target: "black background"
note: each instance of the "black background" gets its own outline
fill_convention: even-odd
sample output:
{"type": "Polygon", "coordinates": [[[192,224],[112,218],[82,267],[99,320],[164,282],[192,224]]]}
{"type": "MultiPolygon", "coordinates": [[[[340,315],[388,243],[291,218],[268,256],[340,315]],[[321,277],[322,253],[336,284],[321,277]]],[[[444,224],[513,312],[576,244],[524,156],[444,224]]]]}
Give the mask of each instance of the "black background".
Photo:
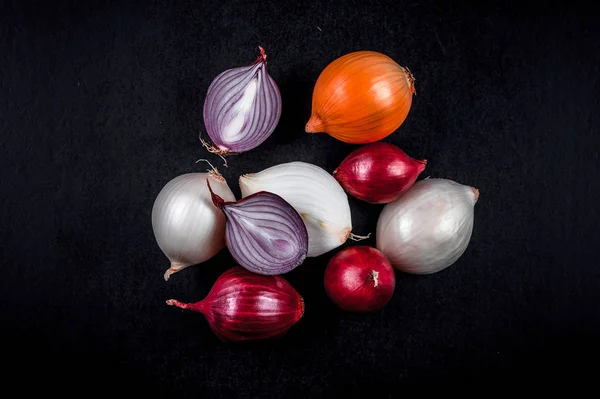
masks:
{"type": "MultiPolygon", "coordinates": [[[[202,1],[112,2],[3,2],[0,18],[1,236],[0,321],[4,338],[2,359],[9,367],[8,378],[21,389],[39,388],[84,393],[98,390],[200,397],[277,397],[381,394],[398,396],[411,383],[424,389],[485,381],[488,390],[524,381],[540,387],[562,383],[578,385],[596,376],[600,337],[598,191],[598,135],[600,127],[600,19],[582,8],[551,4],[410,1],[311,3],[265,0],[248,2],[202,1]],[[323,293],[322,275],[331,253],[309,261],[285,276],[306,300],[306,316],[279,342],[234,345],[218,342],[201,315],[166,307],[164,299],[201,300],[232,261],[226,250],[207,263],[184,270],[166,283],[161,277],[169,264],[154,240],[150,218],[153,201],[164,184],[179,174],[207,169],[198,158],[221,162],[202,148],[197,138],[203,127],[201,107],[208,84],[221,71],[253,62],[260,44],[267,49],[270,73],[281,88],[284,112],[274,135],[256,150],[229,159],[230,168],[219,167],[238,196],[237,176],[286,161],[303,160],[332,171],[353,148],[328,136],[303,133],[310,111],[312,88],[322,68],[346,52],[368,49],[388,54],[415,74],[418,93],[406,122],[386,140],[400,146],[410,155],[430,161],[422,176],[444,177],[477,187],[482,192],[475,210],[475,229],[468,250],[454,266],[432,276],[397,275],[396,295],[382,312],[359,316],[337,310],[323,293]]],[[[355,233],[374,232],[380,208],[350,199],[355,233]]]]}

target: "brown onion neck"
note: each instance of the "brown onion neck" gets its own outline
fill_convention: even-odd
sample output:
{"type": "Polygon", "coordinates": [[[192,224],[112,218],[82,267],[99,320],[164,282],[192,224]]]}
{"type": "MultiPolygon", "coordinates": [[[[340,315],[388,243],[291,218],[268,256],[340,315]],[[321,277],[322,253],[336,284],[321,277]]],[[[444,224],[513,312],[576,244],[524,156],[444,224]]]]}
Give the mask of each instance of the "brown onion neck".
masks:
{"type": "Polygon", "coordinates": [[[266,65],[267,60],[267,56],[265,51],[263,47],[262,46],[258,46],[259,49],[261,54],[260,55],[255,61],[254,64],[261,63],[265,63],[266,65]]]}
{"type": "Polygon", "coordinates": [[[401,68],[403,68],[405,72],[409,88],[411,88],[413,96],[417,94],[415,84],[415,79],[410,70],[405,66],[401,68]]]}

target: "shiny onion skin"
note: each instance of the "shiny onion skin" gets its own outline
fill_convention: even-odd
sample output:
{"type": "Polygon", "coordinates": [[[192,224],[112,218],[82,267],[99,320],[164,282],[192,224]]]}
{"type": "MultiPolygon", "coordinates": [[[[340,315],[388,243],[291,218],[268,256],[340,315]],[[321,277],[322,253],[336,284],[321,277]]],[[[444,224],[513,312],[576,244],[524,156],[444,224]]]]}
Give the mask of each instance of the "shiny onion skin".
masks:
{"type": "Polygon", "coordinates": [[[390,261],[395,268],[408,273],[417,274],[433,274],[454,264],[466,250],[470,240],[474,223],[474,207],[479,197],[479,191],[473,187],[468,186],[446,179],[425,179],[416,183],[396,200],[387,204],[383,209],[378,219],[376,235],[377,247],[390,261]]]}
{"type": "Polygon", "coordinates": [[[296,161],[273,166],[257,173],[243,175],[239,179],[239,184],[244,197],[260,191],[266,191],[274,193],[280,196],[292,206],[300,215],[304,221],[308,232],[308,257],[318,256],[340,246],[348,239],[353,237],[352,233],[351,214],[347,195],[337,181],[326,171],[318,166],[303,162],[296,161]]]}
{"type": "Polygon", "coordinates": [[[333,173],[334,178],[339,182],[346,192],[358,199],[375,204],[387,203],[396,199],[407,189],[413,185],[419,175],[425,168],[427,160],[417,160],[410,157],[395,145],[381,142],[364,146],[354,151],[345,158],[337,169],[333,173]]]}
{"type": "Polygon", "coordinates": [[[327,294],[334,303],[344,310],[358,312],[372,312],[380,309],[388,303],[392,296],[395,288],[395,276],[394,271],[388,259],[377,249],[366,246],[353,246],[338,252],[329,262],[325,272],[324,283],[327,294]]]}
{"type": "Polygon", "coordinates": [[[413,76],[408,69],[399,65],[389,57],[381,53],[370,51],[359,51],[344,55],[331,63],[323,70],[316,83],[313,94],[312,113],[305,130],[310,133],[324,132],[339,140],[354,144],[365,144],[380,140],[395,131],[405,120],[411,107],[413,94],[416,93],[413,76]]]}
{"type": "Polygon", "coordinates": [[[182,303],[173,299],[166,301],[168,305],[203,313],[213,331],[220,340],[227,341],[261,340],[279,337],[286,333],[304,314],[304,300],[286,280],[278,276],[266,276],[254,274],[238,266],[223,273],[217,280],[206,298],[199,302],[190,304],[182,303]]]}
{"type": "Polygon", "coordinates": [[[259,46],[261,54],[252,65],[226,70],[215,78],[209,87],[205,101],[203,111],[204,122],[207,133],[214,145],[209,151],[219,154],[241,153],[255,148],[265,141],[273,132],[280,118],[282,106],[281,97],[278,87],[267,71],[267,57],[263,48],[259,46]]]}
{"type": "Polygon", "coordinates": [[[280,196],[269,192],[263,191],[250,195],[236,202],[227,202],[212,191],[209,180],[207,184],[212,196],[213,204],[220,209],[226,216],[225,238],[227,247],[234,258],[240,265],[252,272],[267,275],[274,275],[286,273],[303,263],[307,255],[308,247],[308,234],[302,219],[296,210],[280,196]]]}
{"type": "Polygon", "coordinates": [[[225,217],[212,203],[210,193],[206,185],[207,180],[211,180],[214,191],[226,200],[234,201],[235,198],[224,178],[214,171],[207,173],[191,173],[178,176],[166,184],[157,197],[152,210],[152,225],[156,240],[160,248],[171,262],[170,268],[164,273],[164,279],[168,280],[172,274],[192,265],[204,262],[216,255],[225,245],[225,217]]]}

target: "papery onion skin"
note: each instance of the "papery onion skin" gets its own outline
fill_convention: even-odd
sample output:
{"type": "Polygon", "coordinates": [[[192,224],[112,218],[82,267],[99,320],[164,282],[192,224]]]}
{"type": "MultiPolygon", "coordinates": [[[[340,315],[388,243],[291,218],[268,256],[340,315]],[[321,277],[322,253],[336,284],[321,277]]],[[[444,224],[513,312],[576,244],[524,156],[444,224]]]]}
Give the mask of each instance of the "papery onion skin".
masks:
{"type": "Polygon", "coordinates": [[[333,173],[334,178],[339,182],[346,192],[358,199],[375,204],[388,203],[398,198],[402,193],[413,185],[419,175],[425,168],[427,160],[417,160],[410,157],[394,144],[379,142],[360,147],[347,156],[333,173]]]}
{"type": "Polygon", "coordinates": [[[312,115],[306,126],[306,132],[313,133],[324,132],[339,140],[349,143],[362,144],[375,142],[391,134],[405,121],[412,104],[412,97],[415,93],[414,78],[408,69],[399,65],[390,57],[374,51],[359,51],[347,54],[335,60],[326,67],[319,77],[314,88],[312,104],[312,115]]]}
{"type": "Polygon", "coordinates": [[[352,228],[351,215],[347,195],[337,181],[328,173],[318,166],[303,162],[296,161],[273,166],[257,173],[243,175],[239,179],[240,188],[244,197],[260,191],[266,191],[274,193],[280,196],[297,210],[305,223],[308,233],[308,257],[318,256],[340,246],[350,237],[352,228]]]}
{"type": "Polygon", "coordinates": [[[252,65],[230,69],[223,72],[214,79],[209,87],[203,109],[204,122],[207,133],[216,148],[215,152],[223,154],[245,152],[255,148],[264,142],[273,132],[280,118],[282,106],[280,93],[276,83],[267,72],[266,54],[263,48],[259,47],[261,54],[252,65]]]}
{"type": "Polygon", "coordinates": [[[225,217],[212,203],[211,195],[206,185],[207,179],[211,182],[216,193],[227,200],[235,200],[234,196],[224,179],[215,173],[192,173],[181,175],[173,179],[165,185],[155,200],[152,212],[152,226],[158,245],[171,262],[171,266],[164,274],[165,281],[169,279],[170,275],[192,265],[204,262],[218,253],[225,245],[225,217]]]}
{"type": "Polygon", "coordinates": [[[472,234],[474,219],[474,206],[480,196],[477,189],[444,179],[427,179],[418,182],[398,199],[386,205],[380,215],[377,225],[377,248],[386,255],[394,267],[407,273],[420,274],[431,274],[444,269],[455,263],[467,248],[472,234]]]}
{"type": "Polygon", "coordinates": [[[377,249],[366,246],[353,246],[340,251],[329,262],[325,272],[324,283],[326,293],[335,304],[344,310],[356,312],[370,312],[379,310],[388,303],[394,292],[396,281],[394,271],[388,259],[377,249]]]}
{"type": "MultiPolygon", "coordinates": [[[[287,273],[304,262],[308,248],[308,236],[306,228],[300,216],[294,208],[278,195],[268,192],[262,191],[246,197],[236,202],[225,202],[221,197],[211,192],[214,205],[222,210],[227,219],[225,236],[227,246],[235,260],[242,266],[252,272],[267,275],[274,275],[287,273]]],[[[210,190],[210,183],[206,181],[210,190]]]]}
{"type": "Polygon", "coordinates": [[[217,280],[206,298],[200,302],[189,304],[183,303],[172,299],[167,301],[168,305],[203,313],[216,336],[223,341],[240,341],[269,339],[279,337],[286,333],[304,314],[304,300],[289,283],[281,277],[259,275],[248,271],[241,267],[237,266],[223,273],[217,280]]]}

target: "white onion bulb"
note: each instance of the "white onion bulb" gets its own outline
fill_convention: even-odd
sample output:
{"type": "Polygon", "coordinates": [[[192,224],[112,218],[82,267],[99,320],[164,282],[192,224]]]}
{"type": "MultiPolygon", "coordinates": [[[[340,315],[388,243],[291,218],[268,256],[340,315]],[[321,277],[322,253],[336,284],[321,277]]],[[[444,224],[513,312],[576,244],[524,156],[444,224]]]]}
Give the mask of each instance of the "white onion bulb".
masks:
{"type": "Polygon", "coordinates": [[[239,183],[243,197],[261,191],[267,191],[278,195],[295,208],[302,218],[306,226],[308,234],[308,257],[318,256],[343,244],[350,237],[352,228],[350,208],[347,195],[337,181],[328,173],[320,167],[303,162],[291,162],[274,166],[257,173],[240,176],[239,183]]]}
{"type": "Polygon", "coordinates": [[[394,267],[407,273],[420,274],[429,274],[437,272],[453,264],[465,252],[471,237],[474,218],[474,206],[480,194],[477,189],[444,179],[427,179],[418,182],[398,199],[386,205],[380,215],[377,226],[377,248],[386,255],[394,267]]]}
{"type": "Polygon", "coordinates": [[[218,253],[225,246],[225,218],[222,212],[213,205],[206,182],[208,178],[214,191],[226,201],[235,201],[235,197],[226,183],[225,179],[215,173],[209,173],[192,173],[179,176],[167,183],[161,191],[155,201],[152,212],[152,225],[158,245],[171,262],[171,266],[164,274],[165,281],[169,279],[170,275],[183,269],[188,266],[204,262],[218,253]]]}

